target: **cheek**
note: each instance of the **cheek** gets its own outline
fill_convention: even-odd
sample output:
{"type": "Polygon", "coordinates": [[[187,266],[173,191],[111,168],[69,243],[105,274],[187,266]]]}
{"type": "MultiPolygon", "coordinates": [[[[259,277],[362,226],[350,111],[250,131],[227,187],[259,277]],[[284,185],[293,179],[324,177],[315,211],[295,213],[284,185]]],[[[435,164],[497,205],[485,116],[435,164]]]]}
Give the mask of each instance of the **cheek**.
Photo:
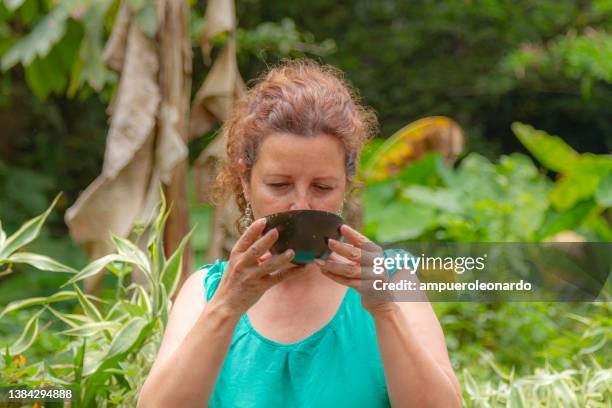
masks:
{"type": "Polygon", "coordinates": [[[254,190],[252,196],[252,207],[255,217],[263,217],[274,213],[286,211],[290,201],[287,194],[283,195],[276,194],[263,188],[254,190]]]}
{"type": "Polygon", "coordinates": [[[342,205],[343,199],[344,197],[342,189],[337,189],[333,191],[323,194],[313,194],[313,206],[315,209],[333,212],[337,211],[342,205]]]}

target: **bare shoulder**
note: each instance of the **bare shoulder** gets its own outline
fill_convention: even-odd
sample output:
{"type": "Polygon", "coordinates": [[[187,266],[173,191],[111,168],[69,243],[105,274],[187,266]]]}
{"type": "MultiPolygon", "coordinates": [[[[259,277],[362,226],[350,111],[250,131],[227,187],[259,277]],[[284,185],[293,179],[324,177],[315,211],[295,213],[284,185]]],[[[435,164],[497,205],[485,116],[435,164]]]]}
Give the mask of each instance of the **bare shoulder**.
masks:
{"type": "Polygon", "coordinates": [[[196,323],[206,304],[205,290],[203,280],[208,269],[201,269],[192,273],[183,284],[172,306],[164,334],[156,361],[156,365],[168,358],[171,354],[180,344],[184,338],[196,323]]]}
{"type": "Polygon", "coordinates": [[[181,303],[185,300],[193,306],[200,302],[203,307],[206,302],[205,289],[203,281],[208,269],[204,268],[195,271],[188,277],[181,288],[179,293],[177,296],[175,304],[181,303]]]}

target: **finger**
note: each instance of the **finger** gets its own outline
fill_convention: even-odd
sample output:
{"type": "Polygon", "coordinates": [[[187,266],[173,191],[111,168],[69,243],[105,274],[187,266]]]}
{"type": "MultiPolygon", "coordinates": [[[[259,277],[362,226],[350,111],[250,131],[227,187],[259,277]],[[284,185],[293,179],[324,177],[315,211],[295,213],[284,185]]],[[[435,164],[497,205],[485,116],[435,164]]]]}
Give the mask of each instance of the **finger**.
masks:
{"type": "Polygon", "coordinates": [[[273,256],[269,259],[261,264],[259,266],[253,274],[254,277],[261,277],[278,270],[290,267],[292,266],[291,262],[295,255],[295,251],[289,249],[279,255],[273,256]]]}
{"type": "Polygon", "coordinates": [[[266,253],[278,239],[279,233],[277,229],[273,228],[265,234],[254,243],[244,252],[243,252],[241,261],[244,265],[248,265],[257,264],[257,259],[266,253]]]}
{"type": "Polygon", "coordinates": [[[318,259],[314,261],[321,269],[333,274],[343,277],[351,279],[360,279],[361,275],[361,268],[359,265],[349,264],[337,262],[327,261],[323,261],[318,259]]]}
{"type": "Polygon", "coordinates": [[[341,284],[345,286],[351,287],[357,290],[358,290],[358,286],[359,282],[358,280],[351,279],[336,275],[327,271],[323,269],[321,269],[321,273],[325,276],[332,280],[341,284]]]}
{"type": "Polygon", "coordinates": [[[264,255],[259,258],[258,258],[257,262],[260,264],[264,263],[266,261],[271,258],[273,256],[270,251],[267,251],[264,255]]]}
{"type": "Polygon", "coordinates": [[[337,254],[341,256],[343,260],[358,263],[364,266],[372,266],[376,257],[381,256],[382,252],[371,252],[344,242],[331,239],[328,242],[329,248],[337,254]]]}
{"type": "Polygon", "coordinates": [[[351,262],[360,263],[361,259],[361,249],[350,244],[338,241],[333,239],[328,239],[328,247],[339,255],[351,262]]]}
{"type": "Polygon", "coordinates": [[[379,252],[376,250],[381,248],[372,242],[365,236],[353,228],[346,224],[342,224],[340,228],[341,233],[347,240],[351,244],[357,247],[370,252],[379,252]]]}
{"type": "Polygon", "coordinates": [[[251,224],[238,240],[232,249],[232,253],[240,254],[244,252],[255,242],[262,232],[265,227],[266,222],[266,218],[260,218],[251,224]]]}
{"type": "Polygon", "coordinates": [[[349,260],[334,252],[332,252],[327,258],[327,260],[346,263],[351,263],[349,260]]]}

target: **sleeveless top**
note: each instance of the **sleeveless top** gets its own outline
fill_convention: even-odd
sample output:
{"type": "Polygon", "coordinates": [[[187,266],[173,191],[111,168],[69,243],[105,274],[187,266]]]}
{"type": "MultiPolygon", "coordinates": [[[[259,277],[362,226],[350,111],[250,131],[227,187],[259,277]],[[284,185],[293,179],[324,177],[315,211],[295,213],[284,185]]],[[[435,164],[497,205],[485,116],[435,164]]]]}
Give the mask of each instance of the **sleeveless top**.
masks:
{"type": "MultiPolygon", "coordinates": [[[[384,372],[378,346],[373,319],[361,305],[359,292],[348,287],[340,306],[331,320],[319,330],[300,341],[293,343],[279,343],[266,338],[253,328],[246,313],[239,319],[227,354],[218,377],[208,406],[212,408],[219,407],[365,407],[369,408],[390,407],[384,372]]],[[[225,271],[227,261],[218,260],[213,264],[202,265],[208,270],[204,278],[206,300],[210,301],[225,271]]],[[[387,258],[392,250],[387,250],[384,254],[387,258]]]]}

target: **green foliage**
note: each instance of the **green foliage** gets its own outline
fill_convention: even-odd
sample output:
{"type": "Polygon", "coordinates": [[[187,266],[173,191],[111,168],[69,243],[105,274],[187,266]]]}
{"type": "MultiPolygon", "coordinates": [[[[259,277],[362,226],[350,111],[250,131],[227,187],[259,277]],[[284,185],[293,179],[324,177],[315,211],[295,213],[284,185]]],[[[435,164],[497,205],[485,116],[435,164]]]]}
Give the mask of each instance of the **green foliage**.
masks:
{"type": "Polygon", "coordinates": [[[1,275],[5,275],[11,272],[11,268],[13,264],[28,264],[42,271],[67,272],[77,272],[73,269],[60,263],[49,257],[37,254],[25,252],[16,252],[34,240],[40,233],[41,228],[46,219],[60,197],[58,195],[46,212],[28,221],[16,232],[7,238],[0,221],[0,266],[5,266],[5,270],[1,272],[1,275]]]}
{"type": "MultiPolygon", "coordinates": [[[[448,167],[441,156],[432,154],[409,166],[389,181],[366,186],[364,197],[366,234],[381,242],[444,240],[464,242],[540,241],[560,231],[575,230],[587,237],[589,241],[610,241],[610,225],[603,215],[610,207],[608,198],[609,182],[606,170],[599,173],[597,184],[569,207],[559,210],[555,208],[555,189],[564,187],[563,176],[552,182],[525,154],[502,155],[496,164],[476,153],[468,153],[455,168],[448,167]]],[[[441,321],[453,366],[460,371],[466,405],[475,407],[516,406],[554,406],[562,398],[577,406],[609,406],[610,372],[610,357],[606,348],[612,336],[612,316],[610,303],[453,303],[436,303],[432,304],[441,321]]],[[[513,127],[523,145],[548,169],[566,173],[582,174],[587,166],[577,166],[583,160],[606,167],[610,157],[577,153],[559,138],[518,123],[513,127]]]]}
{"type": "Polygon", "coordinates": [[[548,135],[546,132],[536,130],[529,126],[517,122],[513,124],[513,130],[523,144],[546,168],[558,172],[560,176],[559,180],[550,192],[550,200],[556,210],[562,211],[572,208],[580,201],[594,198],[598,205],[604,207],[610,202],[609,181],[603,182],[612,175],[612,155],[597,155],[586,153],[580,155],[558,137],[548,135]]]}
{"type": "Polygon", "coordinates": [[[288,18],[283,18],[280,23],[270,22],[265,22],[250,30],[239,28],[237,30],[238,53],[244,57],[244,53],[254,55],[263,61],[267,59],[271,56],[278,56],[289,57],[302,56],[307,53],[321,56],[328,55],[336,51],[336,47],[335,42],[331,39],[327,39],[319,44],[315,41],[314,37],[311,33],[299,31],[294,21],[288,18]]]}
{"type": "Polygon", "coordinates": [[[5,11],[3,21],[22,28],[11,32],[0,49],[1,69],[5,72],[20,63],[25,69],[26,81],[38,99],[45,100],[51,93],[62,94],[67,91],[72,96],[84,83],[97,91],[101,91],[107,82],[114,82],[114,77],[105,67],[102,61],[102,49],[107,15],[117,1],[113,0],[92,1],[88,0],[63,0],[55,3],[45,2],[41,10],[33,6],[34,0],[27,0],[5,11]],[[24,27],[26,32],[22,33],[24,27]]]}
{"type": "Polygon", "coordinates": [[[479,383],[473,379],[469,372],[464,372],[463,377],[465,385],[465,399],[467,407],[549,407],[558,406],[579,408],[584,407],[609,407],[612,402],[611,392],[612,370],[608,368],[584,366],[578,368],[560,371],[547,367],[536,369],[535,373],[528,376],[516,378],[512,375],[479,383]]]}
{"type": "Polygon", "coordinates": [[[393,242],[423,238],[464,242],[527,241],[532,240],[547,208],[546,196],[551,184],[541,175],[528,157],[518,154],[503,156],[497,166],[478,153],[471,153],[462,160],[457,169],[453,171],[445,166],[442,157],[432,153],[418,163],[405,169],[394,180],[367,187],[365,191],[366,225],[365,232],[379,242],[393,242]]]}
{"type": "Polygon", "coordinates": [[[518,50],[512,53],[502,61],[502,65],[515,73],[517,77],[522,78],[526,75],[526,71],[531,71],[546,78],[563,76],[580,82],[583,95],[587,97],[591,95],[593,84],[598,81],[612,83],[612,36],[604,31],[598,31],[591,29],[578,36],[575,31],[570,32],[565,36],[560,36],[544,46],[537,44],[525,44],[518,50]]]}
{"type": "Polygon", "coordinates": [[[406,168],[391,180],[367,186],[364,196],[365,206],[365,233],[379,242],[393,242],[423,239],[466,242],[523,242],[540,241],[563,230],[578,230],[593,240],[608,241],[612,235],[612,228],[602,215],[609,207],[609,176],[612,172],[612,158],[604,155],[578,154],[560,139],[517,122],[512,128],[526,148],[549,169],[560,171],[562,176],[553,183],[539,171],[528,156],[518,153],[501,156],[497,165],[475,152],[463,158],[456,169],[447,168],[441,156],[432,154],[406,168]]]}
{"type": "MultiPolygon", "coordinates": [[[[389,136],[405,124],[425,116],[446,115],[456,119],[466,131],[468,150],[477,151],[491,159],[501,152],[515,150],[509,125],[517,119],[559,133],[563,132],[572,145],[583,146],[585,150],[601,152],[612,149],[611,127],[608,119],[612,114],[610,103],[610,88],[603,78],[610,75],[608,54],[595,40],[583,50],[579,40],[590,32],[609,33],[612,16],[608,0],[573,1],[569,0],[414,1],[356,0],[346,3],[312,0],[307,3],[279,1],[243,1],[237,9],[239,25],[250,30],[262,21],[280,21],[286,17],[292,18],[300,29],[310,32],[318,39],[333,38],[337,51],[320,59],[342,69],[379,116],[382,136],[389,136]],[[568,47],[577,50],[563,57],[564,64],[547,75],[538,75],[539,67],[526,66],[524,76],[517,75],[517,70],[507,62],[507,58],[530,43],[545,48],[548,44],[561,43],[566,36],[568,47]],[[600,74],[591,78],[592,92],[587,101],[580,91],[591,68],[600,74]],[[580,67],[574,71],[566,69],[570,64],[580,67]],[[570,42],[571,33],[575,31],[576,41],[570,42]]],[[[264,67],[265,63],[249,59],[241,61],[241,70],[248,78],[264,67]]]]}
{"type": "MultiPolygon", "coordinates": [[[[73,275],[63,286],[71,286],[73,290],[64,290],[47,297],[24,299],[12,302],[0,312],[0,316],[12,316],[25,308],[43,306],[30,315],[19,338],[3,347],[1,386],[15,386],[67,385],[73,387],[79,397],[72,406],[135,406],[139,389],[155,357],[171,305],[170,299],[176,290],[182,268],[183,251],[191,233],[184,238],[179,247],[167,260],[164,254],[161,239],[168,213],[164,199],[162,201],[159,216],[138,230],[143,234],[147,232],[148,236],[138,235],[134,242],[114,236],[115,253],[94,261],[79,271],[66,267],[63,271],[73,275]],[[117,289],[111,304],[97,306],[102,300],[83,294],[77,283],[105,268],[109,269],[117,278],[117,289]],[[27,354],[40,336],[43,318],[46,326],[53,325],[55,334],[60,340],[54,357],[28,364],[23,352],[27,354]],[[76,313],[69,313],[55,308],[52,304],[76,299],[80,310],[76,313]],[[141,270],[146,278],[147,288],[137,283],[124,284],[125,279],[136,269],[141,270]],[[140,249],[136,243],[145,238],[146,251],[140,249]]],[[[15,259],[15,251],[35,239],[53,204],[45,213],[28,222],[9,238],[2,237],[0,264],[11,264],[17,262],[30,262],[36,267],[51,269],[58,264],[40,255],[15,259]]]]}

